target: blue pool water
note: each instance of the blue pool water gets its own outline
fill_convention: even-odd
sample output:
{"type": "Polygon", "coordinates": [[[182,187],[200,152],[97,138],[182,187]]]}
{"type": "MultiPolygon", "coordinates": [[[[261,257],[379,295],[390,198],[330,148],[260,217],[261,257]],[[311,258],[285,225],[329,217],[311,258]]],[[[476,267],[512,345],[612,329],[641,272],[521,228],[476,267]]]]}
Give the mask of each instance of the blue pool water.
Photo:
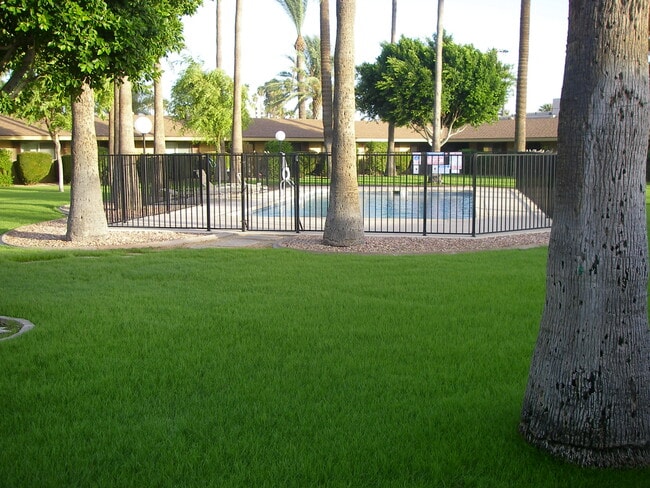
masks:
{"type": "MultiPolygon", "coordinates": [[[[382,189],[380,190],[360,190],[360,201],[364,218],[378,219],[383,218],[406,219],[424,219],[425,199],[423,190],[416,190],[404,189],[400,190],[382,189]]],[[[455,192],[434,190],[427,192],[426,199],[427,219],[466,219],[472,217],[473,196],[471,191],[463,191],[455,192]]],[[[301,198],[300,207],[300,215],[306,217],[326,217],[328,204],[327,193],[320,196],[311,195],[306,198],[301,198]]],[[[289,217],[293,216],[293,199],[289,197],[285,203],[273,205],[257,211],[257,215],[274,217],[283,216],[289,217]]]]}

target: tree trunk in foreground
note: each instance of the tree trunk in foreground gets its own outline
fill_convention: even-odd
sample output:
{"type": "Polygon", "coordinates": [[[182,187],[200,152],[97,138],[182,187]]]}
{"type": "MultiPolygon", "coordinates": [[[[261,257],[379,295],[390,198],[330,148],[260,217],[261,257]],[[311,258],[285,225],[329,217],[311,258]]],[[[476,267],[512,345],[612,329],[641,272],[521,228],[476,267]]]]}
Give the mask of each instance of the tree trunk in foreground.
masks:
{"type": "Polygon", "coordinates": [[[72,101],[72,116],[73,120],[72,139],[72,177],[70,211],[67,224],[67,240],[73,241],[96,237],[100,237],[108,232],[108,228],[103,206],[102,199],[98,165],[98,155],[94,119],[94,100],[93,91],[86,85],[79,98],[72,101]]]}
{"type": "Polygon", "coordinates": [[[325,244],[343,247],[361,244],[364,240],[363,222],[359,202],[356,161],[356,143],[354,117],[355,111],[354,84],[355,69],[354,64],[354,32],[355,2],[351,0],[337,0],[337,35],[335,55],[334,124],[334,135],[332,159],[332,177],[330,191],[330,200],[325,225],[323,238],[325,244]]]}
{"type": "Polygon", "coordinates": [[[559,126],[555,208],[547,268],[546,301],[523,404],[520,431],[527,441],[561,458],[580,465],[606,467],[650,465],[650,335],[647,316],[648,256],[645,193],[645,164],[650,126],[648,107],[648,1],[642,0],[623,2],[616,0],[570,0],[569,31],[559,126]]]}

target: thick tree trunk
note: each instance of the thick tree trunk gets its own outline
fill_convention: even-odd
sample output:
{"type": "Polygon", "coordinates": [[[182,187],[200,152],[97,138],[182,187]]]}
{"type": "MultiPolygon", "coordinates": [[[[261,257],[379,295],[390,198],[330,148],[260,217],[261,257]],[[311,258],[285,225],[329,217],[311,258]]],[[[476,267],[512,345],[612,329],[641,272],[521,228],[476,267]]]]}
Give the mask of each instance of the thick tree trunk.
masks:
{"type": "Polygon", "coordinates": [[[94,100],[93,91],[86,85],[79,98],[72,101],[72,115],[73,119],[72,140],[72,177],[70,211],[67,224],[67,240],[76,241],[91,238],[100,237],[108,232],[108,227],[103,207],[98,165],[98,155],[94,119],[94,100]]]}
{"type": "Polygon", "coordinates": [[[334,246],[351,246],[363,243],[364,239],[363,222],[359,202],[356,161],[356,143],[354,119],[355,109],[354,86],[354,32],[355,2],[351,0],[337,0],[337,37],[335,55],[334,125],[332,177],[330,192],[330,199],[323,237],[326,244],[334,246]]]}
{"type": "Polygon", "coordinates": [[[650,464],[650,335],[647,316],[648,256],[645,193],[645,165],[649,135],[647,41],[648,0],[615,1],[570,0],[569,34],[559,127],[556,199],[547,270],[547,296],[523,405],[520,431],[528,441],[568,461],[587,466],[639,466],[650,464]]]}

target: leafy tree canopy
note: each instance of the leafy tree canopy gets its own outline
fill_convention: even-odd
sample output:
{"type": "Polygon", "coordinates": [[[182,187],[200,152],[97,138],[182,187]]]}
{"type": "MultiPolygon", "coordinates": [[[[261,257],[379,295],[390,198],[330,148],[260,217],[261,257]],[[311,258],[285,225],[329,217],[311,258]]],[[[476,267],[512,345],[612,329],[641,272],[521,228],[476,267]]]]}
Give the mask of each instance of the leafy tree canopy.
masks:
{"type": "MultiPolygon", "coordinates": [[[[425,42],[419,40],[402,37],[398,43],[382,43],[382,51],[374,63],[364,63],[357,67],[357,78],[356,97],[357,109],[371,119],[379,119],[393,123],[397,126],[409,126],[431,141],[434,98],[435,38],[425,42]]],[[[445,134],[444,143],[456,132],[468,125],[474,126],[497,120],[499,112],[505,103],[513,82],[510,66],[501,63],[497,58],[497,51],[493,49],[483,53],[471,45],[457,45],[450,36],[446,35],[443,50],[442,101],[441,107],[442,117],[441,125],[445,134]]]]}
{"type": "MultiPolygon", "coordinates": [[[[188,66],[179,77],[172,89],[169,110],[171,115],[208,142],[218,146],[231,133],[232,127],[233,99],[233,80],[227,76],[223,70],[204,71],[199,63],[190,59],[188,66]]],[[[246,103],[242,103],[242,121],[245,128],[250,121],[250,117],[245,107],[246,103]]],[[[247,101],[247,94],[244,88],[242,96],[243,101],[247,101]]]]}
{"type": "Polygon", "coordinates": [[[15,96],[26,83],[37,78],[46,78],[51,86],[56,86],[70,94],[78,93],[83,82],[94,88],[101,87],[106,79],[127,76],[138,78],[143,74],[153,76],[155,62],[169,52],[182,48],[182,16],[192,14],[202,0],[135,0],[127,2],[120,0],[72,0],[60,2],[49,0],[4,0],[0,12],[0,72],[6,76],[0,86],[0,94],[15,96]]]}

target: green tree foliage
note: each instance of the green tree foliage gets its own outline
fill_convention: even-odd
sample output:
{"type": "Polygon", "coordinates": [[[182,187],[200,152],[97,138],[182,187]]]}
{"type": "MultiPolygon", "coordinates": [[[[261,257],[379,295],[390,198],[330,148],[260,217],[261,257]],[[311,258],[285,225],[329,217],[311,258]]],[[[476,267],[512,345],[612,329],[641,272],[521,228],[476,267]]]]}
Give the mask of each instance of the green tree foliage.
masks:
{"type": "Polygon", "coordinates": [[[68,93],[78,93],[84,81],[94,88],[101,88],[106,78],[132,77],[137,79],[142,74],[153,74],[155,61],[169,52],[182,48],[182,16],[191,14],[201,2],[200,0],[112,2],[97,0],[54,2],[50,0],[5,0],[0,9],[0,72],[9,74],[0,91],[6,95],[15,96],[27,82],[40,77],[47,77],[49,83],[68,93]]]}
{"type": "MultiPolygon", "coordinates": [[[[424,41],[402,37],[398,43],[382,43],[382,51],[374,63],[364,63],[357,67],[358,82],[356,92],[357,109],[371,119],[380,119],[398,126],[409,126],[431,142],[433,136],[432,127],[434,96],[435,39],[424,41]]],[[[442,102],[441,107],[444,142],[452,135],[468,125],[475,126],[497,120],[499,112],[505,103],[514,80],[509,67],[497,60],[497,51],[493,49],[484,53],[470,45],[457,45],[451,37],[446,37],[443,51],[442,102]]]]}
{"type": "MultiPolygon", "coordinates": [[[[198,62],[190,60],[188,65],[176,82],[172,89],[171,100],[169,107],[170,114],[176,119],[183,122],[186,127],[202,137],[208,142],[217,146],[231,133],[232,127],[233,93],[233,81],[227,76],[223,70],[204,71],[198,62]]],[[[242,117],[244,128],[250,121],[250,117],[245,108],[246,103],[242,103],[242,117]]],[[[242,98],[244,102],[247,98],[245,89],[242,98]]]]}

